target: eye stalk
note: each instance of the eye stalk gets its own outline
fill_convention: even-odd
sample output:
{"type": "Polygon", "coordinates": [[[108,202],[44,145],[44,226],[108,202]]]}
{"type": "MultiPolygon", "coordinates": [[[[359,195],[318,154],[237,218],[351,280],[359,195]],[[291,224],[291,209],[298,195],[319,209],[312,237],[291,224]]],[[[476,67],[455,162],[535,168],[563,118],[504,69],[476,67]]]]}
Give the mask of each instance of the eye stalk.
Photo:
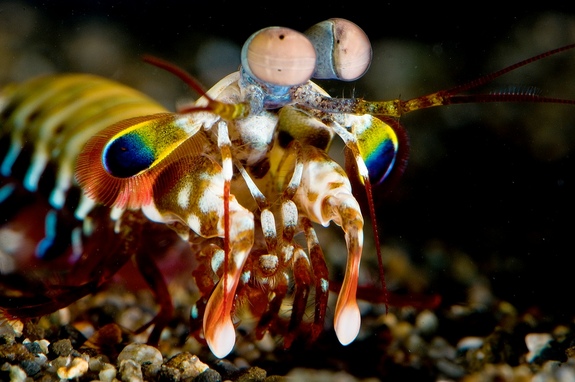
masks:
{"type": "Polygon", "coordinates": [[[303,34],[285,27],[271,27],[265,28],[251,35],[242,47],[241,56],[241,77],[242,86],[251,88],[247,97],[252,110],[277,109],[293,101],[292,91],[297,87],[304,86],[311,78],[324,79],[337,79],[345,81],[352,81],[364,75],[370,66],[372,55],[371,45],[367,36],[362,29],[352,22],[337,17],[316,24],[303,34]]]}
{"type": "Polygon", "coordinates": [[[245,71],[252,77],[264,83],[279,86],[293,86],[305,83],[311,78],[316,66],[316,52],[310,41],[304,34],[285,27],[268,27],[257,32],[250,36],[242,48],[241,57],[241,64],[245,71]]]}
{"type": "Polygon", "coordinates": [[[307,82],[310,78],[323,79],[337,79],[345,81],[353,81],[363,76],[370,66],[372,55],[372,49],[369,39],[363,30],[351,21],[339,18],[332,18],[314,25],[303,34],[285,27],[271,27],[265,28],[251,35],[243,46],[241,54],[241,64],[248,75],[262,83],[274,86],[295,86],[307,82]]]}
{"type": "Polygon", "coordinates": [[[312,77],[318,79],[337,79],[345,81],[353,81],[363,76],[368,69],[370,65],[372,57],[372,49],[369,39],[363,30],[354,23],[344,19],[338,18],[332,18],[317,24],[308,29],[305,33],[315,48],[317,55],[316,67],[312,77]]]}

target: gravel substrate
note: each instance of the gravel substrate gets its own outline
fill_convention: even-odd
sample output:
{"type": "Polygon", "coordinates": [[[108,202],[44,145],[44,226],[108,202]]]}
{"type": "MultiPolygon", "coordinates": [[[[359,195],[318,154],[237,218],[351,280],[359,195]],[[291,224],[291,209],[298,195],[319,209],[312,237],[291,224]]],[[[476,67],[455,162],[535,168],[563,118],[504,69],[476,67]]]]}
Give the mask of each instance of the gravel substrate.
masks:
{"type": "Polygon", "coordinates": [[[318,341],[310,346],[296,342],[291,349],[283,349],[280,338],[265,337],[257,342],[242,324],[235,350],[225,359],[217,359],[201,344],[189,337],[185,311],[176,298],[178,315],[164,332],[159,348],[144,345],[145,335],[134,336],[128,329],[150,315],[150,299],[145,291],[134,293],[116,286],[35,322],[4,322],[0,327],[0,380],[23,381],[29,380],[42,381],[65,379],[80,381],[143,381],[371,381],[384,380],[451,381],[575,381],[575,333],[572,323],[556,324],[552,318],[534,310],[520,312],[510,303],[496,299],[485,289],[474,292],[482,295],[483,303],[443,306],[434,310],[409,307],[392,307],[386,314],[382,305],[365,305],[362,329],[358,340],[345,347],[339,344],[329,325],[318,341]]]}

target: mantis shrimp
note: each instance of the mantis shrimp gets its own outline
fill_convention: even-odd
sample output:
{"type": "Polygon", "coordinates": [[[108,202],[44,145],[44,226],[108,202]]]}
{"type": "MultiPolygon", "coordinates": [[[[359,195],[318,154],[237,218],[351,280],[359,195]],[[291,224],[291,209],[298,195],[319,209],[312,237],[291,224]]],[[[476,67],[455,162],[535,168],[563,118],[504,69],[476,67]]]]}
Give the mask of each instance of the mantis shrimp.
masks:
{"type": "MultiPolygon", "coordinates": [[[[334,331],[343,346],[355,340],[362,324],[357,292],[364,237],[364,213],[370,214],[379,253],[372,186],[400,176],[407,159],[407,139],[398,118],[412,111],[449,104],[479,102],[545,102],[574,104],[571,100],[548,98],[532,94],[466,95],[462,93],[531,62],[574,48],[573,44],[533,57],[464,85],[409,100],[369,101],[358,98],[333,98],[310,79],[356,80],[370,68],[372,52],[368,37],[356,24],[343,19],[328,19],[301,33],[285,27],[269,27],[252,34],[242,48],[241,67],[206,91],[182,69],[152,56],[145,60],[176,74],[202,96],[195,102],[171,113],[149,98],[117,83],[89,75],[64,75],[43,77],[5,88],[0,99],[2,148],[0,206],[21,194],[43,192],[48,201],[46,233],[35,251],[39,257],[60,258],[64,254],[88,273],[66,275],[43,294],[31,287],[27,295],[3,298],[1,308],[5,317],[33,317],[61,309],[109,280],[132,256],[160,302],[160,312],[142,330],[154,325],[148,341],[155,345],[174,308],[150,247],[153,234],[170,232],[191,245],[198,264],[191,272],[202,295],[190,311],[195,335],[206,343],[216,357],[223,358],[233,350],[236,336],[235,311],[246,304],[258,320],[256,331],[259,337],[268,332],[282,335],[287,348],[297,336],[307,335],[313,341],[323,331],[330,289],[330,276],[316,229],[333,223],[341,227],[346,241],[347,264],[334,311],[334,331]],[[346,162],[344,167],[327,154],[336,135],[345,145],[346,162]],[[305,323],[304,316],[308,300],[314,298],[313,320],[305,323]],[[291,299],[291,314],[286,321],[279,313],[285,300],[291,299]],[[358,196],[363,189],[369,211],[362,211],[358,196]]],[[[381,270],[382,292],[385,301],[385,281],[381,270]]]]}

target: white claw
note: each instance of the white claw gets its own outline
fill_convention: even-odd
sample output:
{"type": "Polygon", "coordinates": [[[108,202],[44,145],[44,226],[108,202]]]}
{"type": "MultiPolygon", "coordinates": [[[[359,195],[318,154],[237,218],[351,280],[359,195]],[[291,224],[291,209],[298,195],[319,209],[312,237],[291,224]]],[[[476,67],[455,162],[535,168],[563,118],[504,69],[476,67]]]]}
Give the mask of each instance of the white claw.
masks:
{"type": "Polygon", "coordinates": [[[343,306],[335,318],[334,325],[334,329],[337,337],[341,344],[345,346],[349,344],[355,340],[359,332],[361,323],[361,317],[358,305],[354,303],[349,303],[343,306]]]}
{"type": "Polygon", "coordinates": [[[224,358],[232,351],[235,344],[235,328],[230,318],[221,322],[210,331],[206,336],[206,340],[210,349],[215,356],[219,358],[224,358]]]}

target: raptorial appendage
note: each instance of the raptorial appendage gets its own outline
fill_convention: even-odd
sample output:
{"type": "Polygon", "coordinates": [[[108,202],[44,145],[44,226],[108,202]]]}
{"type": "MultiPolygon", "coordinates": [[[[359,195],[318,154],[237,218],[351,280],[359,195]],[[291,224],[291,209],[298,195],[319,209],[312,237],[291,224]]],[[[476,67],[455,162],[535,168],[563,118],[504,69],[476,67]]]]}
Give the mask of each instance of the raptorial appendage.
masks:
{"type": "MultiPolygon", "coordinates": [[[[341,226],[345,233],[349,257],[343,285],[336,308],[335,326],[338,337],[342,343],[349,344],[358,334],[360,323],[359,310],[355,298],[363,238],[363,219],[359,205],[352,194],[350,183],[343,169],[322,150],[312,146],[303,146],[294,140],[286,149],[278,144],[269,156],[278,160],[271,160],[265,192],[256,197],[261,203],[261,207],[257,212],[255,231],[256,241],[243,267],[241,279],[236,291],[237,301],[245,304],[255,318],[259,318],[256,328],[257,335],[261,337],[268,330],[284,337],[284,345],[289,346],[298,335],[311,335],[308,339],[313,341],[323,330],[329,290],[329,276],[321,248],[311,222],[326,226],[333,222],[341,226]],[[304,318],[310,295],[315,295],[313,319],[308,322],[304,318]],[[291,314],[288,319],[279,311],[285,298],[290,298],[292,302],[291,314]],[[303,234],[308,248],[303,248],[296,238],[297,234],[303,234]]],[[[219,299],[221,305],[227,296],[217,293],[222,286],[223,253],[220,248],[211,248],[200,258],[203,264],[202,272],[195,272],[199,287],[206,296],[207,310],[219,299]],[[204,282],[207,269],[213,276],[220,275],[216,289],[212,292],[215,281],[204,282]]],[[[216,326],[218,321],[212,321],[210,312],[206,311],[203,316],[204,337],[216,355],[219,345],[208,329],[212,325],[216,326]]],[[[231,224],[246,225],[248,217],[244,216],[242,221],[231,219],[231,224]]],[[[233,240],[231,240],[232,256],[232,267],[236,266],[233,240]]],[[[255,195],[259,190],[251,183],[250,187],[255,195]]],[[[204,308],[196,306],[197,314],[203,312],[204,308]]]]}
{"type": "MultiPolygon", "coordinates": [[[[350,182],[344,170],[322,150],[313,146],[303,146],[299,148],[303,167],[301,181],[292,199],[300,214],[300,220],[318,223],[327,227],[332,221],[343,228],[348,251],[348,259],[342,287],[337,302],[335,312],[335,331],[341,343],[346,345],[353,341],[358,334],[361,320],[358,306],[356,300],[356,292],[363,245],[363,216],[359,205],[352,193],[350,182]]],[[[324,278],[319,278],[315,280],[317,290],[327,293],[325,289],[329,284],[328,278],[324,274],[324,278]]],[[[300,223],[297,231],[303,231],[307,236],[311,233],[310,228],[300,223]]],[[[317,240],[314,235],[306,239],[316,245],[317,240]]],[[[277,172],[281,173],[286,170],[282,166],[278,166],[277,172]]],[[[310,246],[307,250],[311,253],[314,247],[310,246]]],[[[312,270],[312,275],[316,273],[312,270]]]]}
{"type": "MultiPolygon", "coordinates": [[[[210,294],[203,316],[203,333],[214,354],[223,357],[231,351],[235,343],[235,329],[232,319],[236,290],[242,274],[244,266],[254,242],[254,221],[253,214],[239,203],[233,194],[228,195],[225,201],[224,186],[225,182],[221,166],[208,156],[200,155],[194,157],[190,156],[167,167],[156,180],[154,188],[154,199],[150,205],[143,207],[144,213],[153,220],[160,221],[169,225],[184,224],[195,234],[205,238],[220,237],[228,237],[229,256],[224,256],[222,248],[213,252],[213,256],[209,257],[210,266],[218,275],[220,280],[210,294]],[[229,232],[226,232],[224,205],[229,204],[229,232]]],[[[189,234],[178,229],[183,236],[189,234]]]]}

